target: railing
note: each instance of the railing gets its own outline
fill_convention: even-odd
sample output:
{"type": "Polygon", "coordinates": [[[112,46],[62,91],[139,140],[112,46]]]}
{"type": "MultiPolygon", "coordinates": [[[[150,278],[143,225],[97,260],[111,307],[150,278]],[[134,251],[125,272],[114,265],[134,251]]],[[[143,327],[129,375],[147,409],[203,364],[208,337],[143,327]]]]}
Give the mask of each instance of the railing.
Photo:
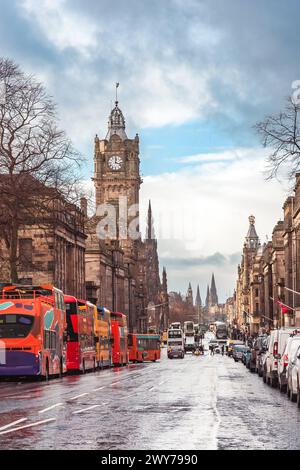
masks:
{"type": "Polygon", "coordinates": [[[14,300],[23,299],[35,299],[41,297],[53,297],[53,287],[48,285],[42,286],[24,286],[17,285],[13,286],[2,287],[2,293],[1,298],[6,300],[10,299],[14,300]]]}

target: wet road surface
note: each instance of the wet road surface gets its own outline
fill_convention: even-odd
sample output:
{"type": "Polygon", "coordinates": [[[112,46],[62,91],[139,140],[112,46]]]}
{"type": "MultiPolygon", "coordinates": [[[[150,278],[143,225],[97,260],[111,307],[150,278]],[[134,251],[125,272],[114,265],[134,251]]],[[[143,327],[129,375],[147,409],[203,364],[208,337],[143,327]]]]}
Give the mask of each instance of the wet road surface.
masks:
{"type": "Polygon", "coordinates": [[[300,449],[300,410],[278,391],[267,386],[256,374],[252,374],[240,363],[236,363],[230,358],[219,356],[196,357],[188,354],[184,359],[167,360],[164,349],[162,360],[156,363],[131,365],[126,368],[102,371],[81,376],[71,376],[44,382],[0,382],[0,449],[91,449],[98,450],[127,449],[183,450],[202,449],[300,449]]]}

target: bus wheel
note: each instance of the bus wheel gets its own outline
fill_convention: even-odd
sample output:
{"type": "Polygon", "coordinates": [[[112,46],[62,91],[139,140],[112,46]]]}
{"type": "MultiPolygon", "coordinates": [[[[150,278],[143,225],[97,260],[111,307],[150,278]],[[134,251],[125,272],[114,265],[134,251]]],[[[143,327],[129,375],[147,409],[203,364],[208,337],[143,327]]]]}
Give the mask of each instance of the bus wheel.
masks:
{"type": "Polygon", "coordinates": [[[86,372],[85,362],[83,359],[82,366],[82,373],[85,374],[86,372]]]}
{"type": "Polygon", "coordinates": [[[157,358],[156,353],[153,361],[154,362],[156,362],[157,358]]]}
{"type": "Polygon", "coordinates": [[[93,366],[93,370],[92,368],[93,372],[96,372],[96,361],[94,358],[93,366]]]}

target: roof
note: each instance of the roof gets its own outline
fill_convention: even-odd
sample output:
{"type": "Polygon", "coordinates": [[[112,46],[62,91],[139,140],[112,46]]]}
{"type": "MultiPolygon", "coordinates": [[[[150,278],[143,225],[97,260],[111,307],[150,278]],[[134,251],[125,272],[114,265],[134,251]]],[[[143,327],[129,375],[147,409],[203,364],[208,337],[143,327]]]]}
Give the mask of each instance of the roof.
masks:
{"type": "Polygon", "coordinates": [[[106,136],[106,140],[110,140],[110,139],[113,135],[117,135],[123,140],[129,139],[128,138],[125,131],[125,119],[121,110],[118,105],[118,101],[115,102],[115,106],[111,111],[108,123],[108,131],[106,136]]]}

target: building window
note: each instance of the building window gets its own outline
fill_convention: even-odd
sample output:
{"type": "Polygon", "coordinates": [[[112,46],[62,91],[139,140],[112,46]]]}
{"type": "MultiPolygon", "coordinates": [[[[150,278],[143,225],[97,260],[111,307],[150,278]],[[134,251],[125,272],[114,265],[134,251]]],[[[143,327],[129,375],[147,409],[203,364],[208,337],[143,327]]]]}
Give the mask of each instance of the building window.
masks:
{"type": "Polygon", "coordinates": [[[260,313],[259,312],[259,303],[256,303],[256,314],[260,313]]]}
{"type": "Polygon", "coordinates": [[[255,296],[258,297],[259,295],[259,290],[257,289],[255,289],[255,296]]]}
{"type": "Polygon", "coordinates": [[[25,270],[25,271],[33,269],[32,268],[33,244],[33,242],[31,238],[22,238],[24,239],[19,239],[19,261],[21,270],[25,270]]]}

